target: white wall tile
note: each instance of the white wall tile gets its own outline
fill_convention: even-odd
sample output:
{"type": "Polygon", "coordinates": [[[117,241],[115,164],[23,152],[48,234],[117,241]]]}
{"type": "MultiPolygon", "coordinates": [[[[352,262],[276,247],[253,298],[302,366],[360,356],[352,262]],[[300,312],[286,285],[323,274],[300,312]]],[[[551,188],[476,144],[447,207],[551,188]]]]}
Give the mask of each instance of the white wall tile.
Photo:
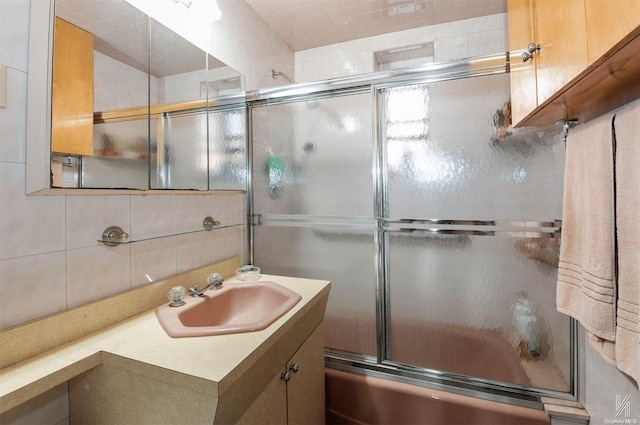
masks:
{"type": "Polygon", "coordinates": [[[209,195],[203,195],[198,196],[190,195],[179,195],[177,198],[177,216],[178,230],[195,230],[203,228],[203,222],[206,217],[212,215],[210,208],[209,195]]]}
{"type": "Polygon", "coordinates": [[[227,225],[244,224],[246,221],[246,205],[245,196],[242,194],[236,194],[232,195],[212,195],[209,200],[210,204],[209,210],[213,212],[213,219],[220,221],[221,225],[227,225]]]}
{"type": "Polygon", "coordinates": [[[640,392],[636,383],[629,377],[606,362],[589,343],[585,342],[584,350],[586,362],[584,399],[581,400],[591,417],[591,424],[616,423],[615,419],[637,419],[640,424],[640,417],[638,413],[640,409],[640,392]],[[616,416],[615,400],[617,395],[624,396],[630,395],[631,411],[631,418],[616,416]]]}
{"type": "Polygon", "coordinates": [[[431,25],[410,30],[409,39],[411,44],[414,44],[418,42],[429,42],[437,40],[437,28],[435,25],[431,25]]]}
{"type": "Polygon", "coordinates": [[[101,245],[95,247],[67,250],[67,300],[68,308],[72,308],[129,290],[131,288],[130,245],[122,245],[111,247],[101,245]]]}
{"type": "Polygon", "coordinates": [[[493,30],[474,33],[468,35],[468,53],[470,57],[476,56],[487,55],[499,52],[503,49],[502,45],[503,33],[499,28],[498,30],[493,30]]]}
{"type": "Polygon", "coordinates": [[[209,232],[204,232],[181,235],[177,236],[177,273],[179,273],[209,264],[210,252],[210,234],[215,233],[216,229],[209,232]]]}
{"type": "Polygon", "coordinates": [[[0,108],[0,141],[0,161],[11,162],[25,162],[26,120],[27,74],[21,71],[11,68],[7,68],[7,108],[0,108]]]}
{"type": "Polygon", "coordinates": [[[395,33],[383,34],[378,37],[379,43],[378,50],[384,50],[396,48],[399,46],[405,46],[410,45],[416,43],[410,42],[408,36],[407,31],[400,31],[395,33]]]}
{"type": "Polygon", "coordinates": [[[3,207],[0,213],[0,259],[5,259],[65,250],[65,198],[60,196],[25,196],[25,165],[20,163],[12,163],[0,162],[0,195],[3,199],[2,203],[3,207]]]}
{"type": "Polygon", "coordinates": [[[0,329],[27,322],[44,316],[63,311],[67,308],[66,299],[66,276],[65,251],[46,254],[22,257],[0,261],[0,329]]]}
{"type": "Polygon", "coordinates": [[[493,30],[497,30],[502,29],[503,19],[502,19],[504,14],[494,14],[496,15],[482,16],[484,17],[471,18],[467,20],[468,28],[468,33],[474,33],[493,30]]]}
{"type": "Polygon", "coordinates": [[[436,25],[437,37],[440,38],[446,38],[461,35],[465,35],[469,32],[466,18],[465,20],[454,21],[436,25]]]}
{"type": "Polygon", "coordinates": [[[173,276],[177,274],[177,237],[170,237],[139,242],[131,245],[131,287],[134,288],[151,282],[161,280],[173,276]]]}
{"type": "Polygon", "coordinates": [[[66,233],[67,249],[73,249],[96,246],[106,228],[112,226],[119,226],[126,232],[130,232],[130,196],[108,196],[68,196],[66,200],[66,233]]]}
{"type": "Polygon", "coordinates": [[[316,81],[350,75],[360,75],[374,71],[373,54],[377,51],[403,47],[435,41],[436,61],[458,60],[472,56],[506,52],[506,29],[501,27],[505,22],[505,14],[498,14],[485,17],[442,24],[395,32],[307,50],[295,53],[296,69],[295,79],[299,82],[316,81]],[[336,58],[348,55],[352,58],[349,62],[341,61],[336,58]],[[350,70],[350,74],[344,70],[350,70]],[[472,33],[473,37],[468,36],[472,33]]]}
{"type": "Polygon", "coordinates": [[[27,71],[28,57],[28,40],[30,12],[30,2],[23,0],[0,0],[0,63],[7,65],[9,67],[25,72],[27,71]]]}
{"type": "Polygon", "coordinates": [[[332,76],[338,77],[342,77],[349,76],[353,75],[353,55],[345,55],[333,58],[329,62],[330,71],[332,76]]]}
{"type": "Polygon", "coordinates": [[[435,48],[436,58],[436,62],[448,61],[468,57],[469,55],[468,40],[468,35],[458,35],[456,36],[437,39],[435,48]]]}
{"type": "Polygon", "coordinates": [[[177,220],[176,195],[149,195],[145,196],[131,196],[131,233],[132,238],[143,236],[162,234],[168,234],[177,231],[177,220]]]}
{"type": "Polygon", "coordinates": [[[209,240],[211,256],[209,259],[210,262],[215,262],[235,256],[239,256],[243,257],[246,237],[242,227],[234,227],[230,228],[220,229],[209,232],[211,235],[209,240]]]}
{"type": "Polygon", "coordinates": [[[367,51],[354,54],[353,63],[353,75],[358,75],[363,74],[370,73],[375,71],[375,62],[374,55],[372,51],[367,51]]]}

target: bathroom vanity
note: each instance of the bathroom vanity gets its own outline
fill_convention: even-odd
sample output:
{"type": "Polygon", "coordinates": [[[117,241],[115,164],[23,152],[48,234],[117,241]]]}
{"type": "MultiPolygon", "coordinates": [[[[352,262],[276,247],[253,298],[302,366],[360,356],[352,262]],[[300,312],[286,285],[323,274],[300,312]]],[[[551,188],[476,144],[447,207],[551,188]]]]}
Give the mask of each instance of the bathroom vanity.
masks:
{"type": "MultiPolygon", "coordinates": [[[[162,329],[152,308],[132,317],[0,369],[0,413],[5,411],[62,383],[69,381],[70,423],[154,423],[203,423],[212,424],[243,423],[280,424],[302,422],[324,423],[324,335],[323,318],[330,287],[330,282],[277,276],[262,276],[267,279],[301,294],[302,299],[286,314],[262,331],[204,337],[172,338],[162,329]]],[[[16,332],[15,328],[0,332],[0,340],[6,342],[7,332],[16,332]]],[[[169,278],[159,291],[177,284],[169,278]]],[[[46,321],[54,317],[37,321],[46,327],[46,321]]],[[[230,279],[224,284],[233,285],[234,280],[230,279]]],[[[88,309],[81,313],[87,318],[88,309]]],[[[98,309],[95,314],[105,314],[98,309]]]]}

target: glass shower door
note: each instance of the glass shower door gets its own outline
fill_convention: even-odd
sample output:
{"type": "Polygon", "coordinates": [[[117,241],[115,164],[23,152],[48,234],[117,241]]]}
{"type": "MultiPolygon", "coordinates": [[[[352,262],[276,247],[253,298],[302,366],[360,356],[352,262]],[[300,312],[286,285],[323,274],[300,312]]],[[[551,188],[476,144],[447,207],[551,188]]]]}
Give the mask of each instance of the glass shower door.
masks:
{"type": "Polygon", "coordinates": [[[509,126],[509,77],[503,74],[387,88],[379,90],[381,116],[380,131],[383,143],[385,290],[388,297],[385,334],[385,360],[394,364],[439,371],[452,375],[566,392],[571,389],[570,320],[554,310],[555,286],[561,212],[564,152],[562,128],[515,129],[509,126]]]}
{"type": "Polygon", "coordinates": [[[254,262],[266,273],[332,280],[332,287],[325,317],[327,348],[367,356],[376,356],[375,242],[374,195],[372,167],[374,163],[372,95],[367,91],[363,93],[335,94],[331,97],[319,96],[251,108],[253,160],[252,171],[253,195],[253,242],[254,262]]]}

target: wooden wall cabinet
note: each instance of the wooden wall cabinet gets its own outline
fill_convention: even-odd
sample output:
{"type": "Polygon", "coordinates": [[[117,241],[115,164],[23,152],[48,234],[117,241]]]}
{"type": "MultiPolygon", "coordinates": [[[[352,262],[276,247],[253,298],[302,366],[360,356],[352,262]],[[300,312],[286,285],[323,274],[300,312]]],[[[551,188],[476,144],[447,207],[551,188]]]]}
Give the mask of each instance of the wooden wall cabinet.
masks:
{"type": "Polygon", "coordinates": [[[586,33],[586,23],[584,17],[584,0],[564,0],[559,2],[528,0],[508,0],[509,43],[512,78],[512,118],[514,123],[518,123],[574,78],[587,67],[588,59],[586,33]],[[530,43],[540,46],[540,50],[533,52],[531,60],[523,61],[521,55],[530,43]]]}
{"type": "Polygon", "coordinates": [[[585,4],[585,16],[587,28],[587,39],[589,58],[589,64],[593,63],[601,57],[621,40],[635,29],[640,23],[640,0],[617,0],[614,2],[599,0],[584,0],[585,4]]]}
{"type": "Polygon", "coordinates": [[[93,156],[93,118],[94,98],[93,75],[93,35],[57,17],[55,23],[54,52],[52,83],[52,108],[51,151],[57,153],[88,156],[93,156]]]}
{"type": "Polygon", "coordinates": [[[508,0],[509,40],[511,75],[512,121],[515,126],[553,125],[558,121],[577,119],[581,123],[640,97],[640,61],[637,53],[640,47],[640,0],[617,0],[613,2],[598,0],[564,0],[559,2],[546,0],[508,0]],[[521,55],[531,42],[541,48],[534,51],[531,59],[523,62],[521,55]]]}

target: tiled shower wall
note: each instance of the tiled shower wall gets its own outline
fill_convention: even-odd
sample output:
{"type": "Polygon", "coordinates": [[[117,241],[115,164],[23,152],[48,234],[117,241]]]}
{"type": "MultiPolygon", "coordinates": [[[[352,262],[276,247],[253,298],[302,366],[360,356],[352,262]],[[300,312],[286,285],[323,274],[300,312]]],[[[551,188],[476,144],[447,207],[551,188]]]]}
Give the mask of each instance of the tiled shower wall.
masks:
{"type": "Polygon", "coordinates": [[[508,48],[506,13],[468,19],[375,36],[317,48],[295,52],[295,81],[304,82],[376,72],[374,56],[375,52],[406,47],[423,43],[435,42],[435,57],[433,61],[447,61],[482,55],[506,52],[508,48]]]}

